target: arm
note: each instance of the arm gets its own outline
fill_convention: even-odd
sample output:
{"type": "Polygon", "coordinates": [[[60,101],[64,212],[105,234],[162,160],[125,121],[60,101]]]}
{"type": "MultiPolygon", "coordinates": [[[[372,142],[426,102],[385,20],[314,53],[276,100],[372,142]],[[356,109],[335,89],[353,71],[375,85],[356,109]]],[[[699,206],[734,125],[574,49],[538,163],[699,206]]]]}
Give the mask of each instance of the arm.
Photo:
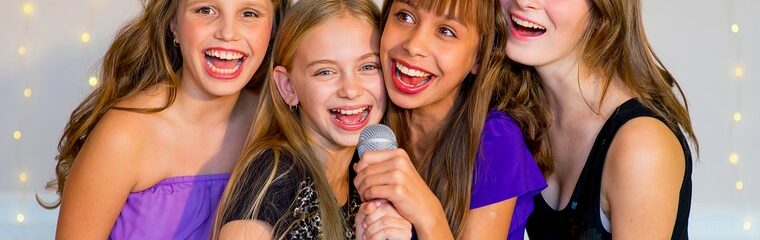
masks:
{"type": "Polygon", "coordinates": [[[113,118],[104,117],[91,133],[76,158],[70,170],[62,196],[60,213],[58,218],[56,239],[103,239],[107,238],[125,202],[128,195],[136,183],[134,163],[135,149],[139,149],[135,135],[135,131],[125,129],[123,123],[113,118]]]}
{"type": "Polygon", "coordinates": [[[266,222],[258,220],[235,220],[227,223],[223,225],[220,231],[219,236],[219,240],[236,239],[241,239],[239,240],[248,239],[263,239],[272,239],[273,230],[271,225],[266,222]]]}
{"type": "Polygon", "coordinates": [[[613,237],[617,239],[669,239],[672,234],[679,202],[679,194],[685,171],[685,158],[679,141],[669,128],[661,122],[653,118],[644,117],[634,119],[625,124],[619,131],[613,141],[607,156],[608,160],[604,167],[602,193],[609,203],[612,231],[613,237]]]}
{"type": "Polygon", "coordinates": [[[467,216],[467,220],[462,238],[465,239],[496,239],[500,240],[507,239],[508,233],[513,211],[518,197],[515,197],[510,199],[471,210],[467,216]]]}
{"type": "Polygon", "coordinates": [[[357,176],[353,181],[363,200],[384,199],[390,201],[401,216],[412,223],[420,239],[454,239],[440,201],[430,189],[415,169],[406,153],[403,149],[383,151],[371,151],[363,153],[361,161],[354,166],[357,176]]]}

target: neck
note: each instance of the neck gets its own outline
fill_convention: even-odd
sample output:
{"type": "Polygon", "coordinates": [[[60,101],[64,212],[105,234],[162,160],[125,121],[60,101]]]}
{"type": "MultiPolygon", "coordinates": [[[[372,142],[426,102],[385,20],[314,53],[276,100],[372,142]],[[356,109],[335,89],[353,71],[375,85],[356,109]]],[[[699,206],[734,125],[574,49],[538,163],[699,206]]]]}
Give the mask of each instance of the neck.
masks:
{"type": "Polygon", "coordinates": [[[316,141],[312,141],[312,149],[314,149],[316,156],[320,162],[320,164],[324,170],[326,179],[339,202],[339,203],[344,201],[347,195],[349,180],[348,175],[349,169],[356,147],[329,146],[325,146],[325,144],[317,144],[316,141]]]}
{"type": "Polygon", "coordinates": [[[411,137],[411,145],[413,149],[414,159],[421,159],[427,148],[424,146],[429,146],[438,134],[446,122],[448,116],[453,107],[456,100],[457,93],[450,95],[437,103],[417,108],[411,110],[410,119],[408,120],[411,137]]]}
{"type": "Polygon", "coordinates": [[[240,96],[240,92],[225,96],[212,96],[208,94],[188,83],[190,81],[194,81],[183,74],[182,83],[177,90],[176,98],[174,103],[175,111],[180,118],[193,123],[203,126],[223,124],[228,124],[232,114],[243,109],[236,109],[236,104],[240,96]]]}

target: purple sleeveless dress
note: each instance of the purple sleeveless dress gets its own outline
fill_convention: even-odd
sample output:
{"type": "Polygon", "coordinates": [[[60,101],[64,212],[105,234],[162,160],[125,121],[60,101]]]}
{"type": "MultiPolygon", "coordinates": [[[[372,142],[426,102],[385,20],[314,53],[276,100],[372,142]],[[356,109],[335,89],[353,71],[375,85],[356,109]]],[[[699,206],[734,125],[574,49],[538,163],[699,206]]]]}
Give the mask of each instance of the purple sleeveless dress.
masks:
{"type": "Polygon", "coordinates": [[[163,180],[143,191],[130,193],[120,214],[117,219],[108,239],[210,239],[211,232],[217,206],[230,176],[230,173],[174,177],[163,180]]]}

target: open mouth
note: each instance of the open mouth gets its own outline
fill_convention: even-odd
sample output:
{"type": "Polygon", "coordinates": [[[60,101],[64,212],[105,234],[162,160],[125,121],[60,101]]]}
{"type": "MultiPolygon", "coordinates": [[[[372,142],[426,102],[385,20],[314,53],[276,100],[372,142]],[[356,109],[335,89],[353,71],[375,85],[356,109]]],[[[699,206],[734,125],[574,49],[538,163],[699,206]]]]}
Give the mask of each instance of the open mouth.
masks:
{"type": "Polygon", "coordinates": [[[208,72],[214,76],[223,78],[228,77],[235,77],[240,72],[242,64],[246,60],[247,56],[239,51],[222,49],[210,49],[205,51],[204,51],[206,63],[206,68],[208,72]]]}
{"type": "Polygon", "coordinates": [[[367,124],[367,120],[370,113],[372,109],[372,106],[366,105],[364,106],[354,106],[333,108],[328,110],[331,116],[334,123],[339,127],[345,130],[352,131],[358,130],[367,124]]]}
{"type": "Polygon", "coordinates": [[[395,87],[402,92],[409,94],[415,94],[420,92],[426,88],[435,77],[436,76],[426,71],[416,67],[394,60],[392,64],[394,67],[393,78],[395,87]]]}
{"type": "Polygon", "coordinates": [[[511,20],[513,29],[515,33],[519,34],[520,36],[529,37],[534,37],[542,35],[546,32],[546,27],[536,23],[520,18],[514,15],[511,15],[511,20]]]}

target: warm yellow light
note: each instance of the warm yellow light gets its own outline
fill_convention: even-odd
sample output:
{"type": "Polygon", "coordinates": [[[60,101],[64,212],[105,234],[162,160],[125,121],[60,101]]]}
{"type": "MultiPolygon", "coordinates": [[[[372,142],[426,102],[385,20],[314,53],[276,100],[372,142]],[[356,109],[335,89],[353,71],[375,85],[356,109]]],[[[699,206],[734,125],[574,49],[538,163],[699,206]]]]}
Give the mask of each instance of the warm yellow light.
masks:
{"type": "Polygon", "coordinates": [[[733,115],[733,120],[736,122],[740,122],[742,119],[742,114],[739,112],[735,112],[733,115]]]}
{"type": "Polygon", "coordinates": [[[740,29],[738,24],[732,24],[731,27],[731,31],[734,33],[738,33],[740,29]]]}
{"type": "Polygon", "coordinates": [[[23,13],[27,15],[31,15],[33,12],[34,8],[32,4],[28,3],[26,4],[24,4],[23,9],[23,13]]]}
{"type": "Polygon", "coordinates": [[[24,56],[25,55],[27,50],[26,49],[24,46],[21,46],[20,48],[19,46],[18,53],[20,56],[24,56]]]}
{"type": "Polygon", "coordinates": [[[743,68],[741,67],[736,67],[735,70],[735,75],[738,79],[739,78],[743,77],[744,73],[743,68]]]}
{"type": "Polygon", "coordinates": [[[23,223],[25,219],[25,218],[24,214],[20,213],[16,215],[17,218],[16,218],[19,223],[23,223]]]}
{"type": "Polygon", "coordinates": [[[32,95],[32,89],[30,88],[25,88],[23,92],[23,95],[27,98],[31,97],[32,95]]]}
{"type": "Polygon", "coordinates": [[[19,179],[22,183],[26,183],[28,181],[28,177],[27,173],[23,172],[19,174],[19,179]]]}
{"type": "Polygon", "coordinates": [[[751,228],[751,222],[747,221],[745,221],[743,225],[743,227],[745,231],[749,231],[751,228]]]}
{"type": "Polygon", "coordinates": [[[84,43],[86,43],[90,41],[91,37],[89,33],[83,33],[81,36],[81,41],[84,43]]]}
{"type": "Polygon", "coordinates": [[[19,130],[15,130],[13,133],[13,138],[16,140],[20,140],[22,136],[20,131],[19,130]]]}
{"type": "Polygon", "coordinates": [[[736,153],[732,153],[731,155],[730,153],[729,160],[732,165],[736,165],[738,163],[739,157],[736,153]]]}
{"type": "Polygon", "coordinates": [[[743,181],[737,181],[736,184],[736,189],[739,191],[743,190],[744,186],[744,185],[743,181]]]}
{"type": "Polygon", "coordinates": [[[95,86],[98,84],[98,80],[97,77],[93,76],[91,76],[88,81],[89,85],[94,87],[95,86]]]}

